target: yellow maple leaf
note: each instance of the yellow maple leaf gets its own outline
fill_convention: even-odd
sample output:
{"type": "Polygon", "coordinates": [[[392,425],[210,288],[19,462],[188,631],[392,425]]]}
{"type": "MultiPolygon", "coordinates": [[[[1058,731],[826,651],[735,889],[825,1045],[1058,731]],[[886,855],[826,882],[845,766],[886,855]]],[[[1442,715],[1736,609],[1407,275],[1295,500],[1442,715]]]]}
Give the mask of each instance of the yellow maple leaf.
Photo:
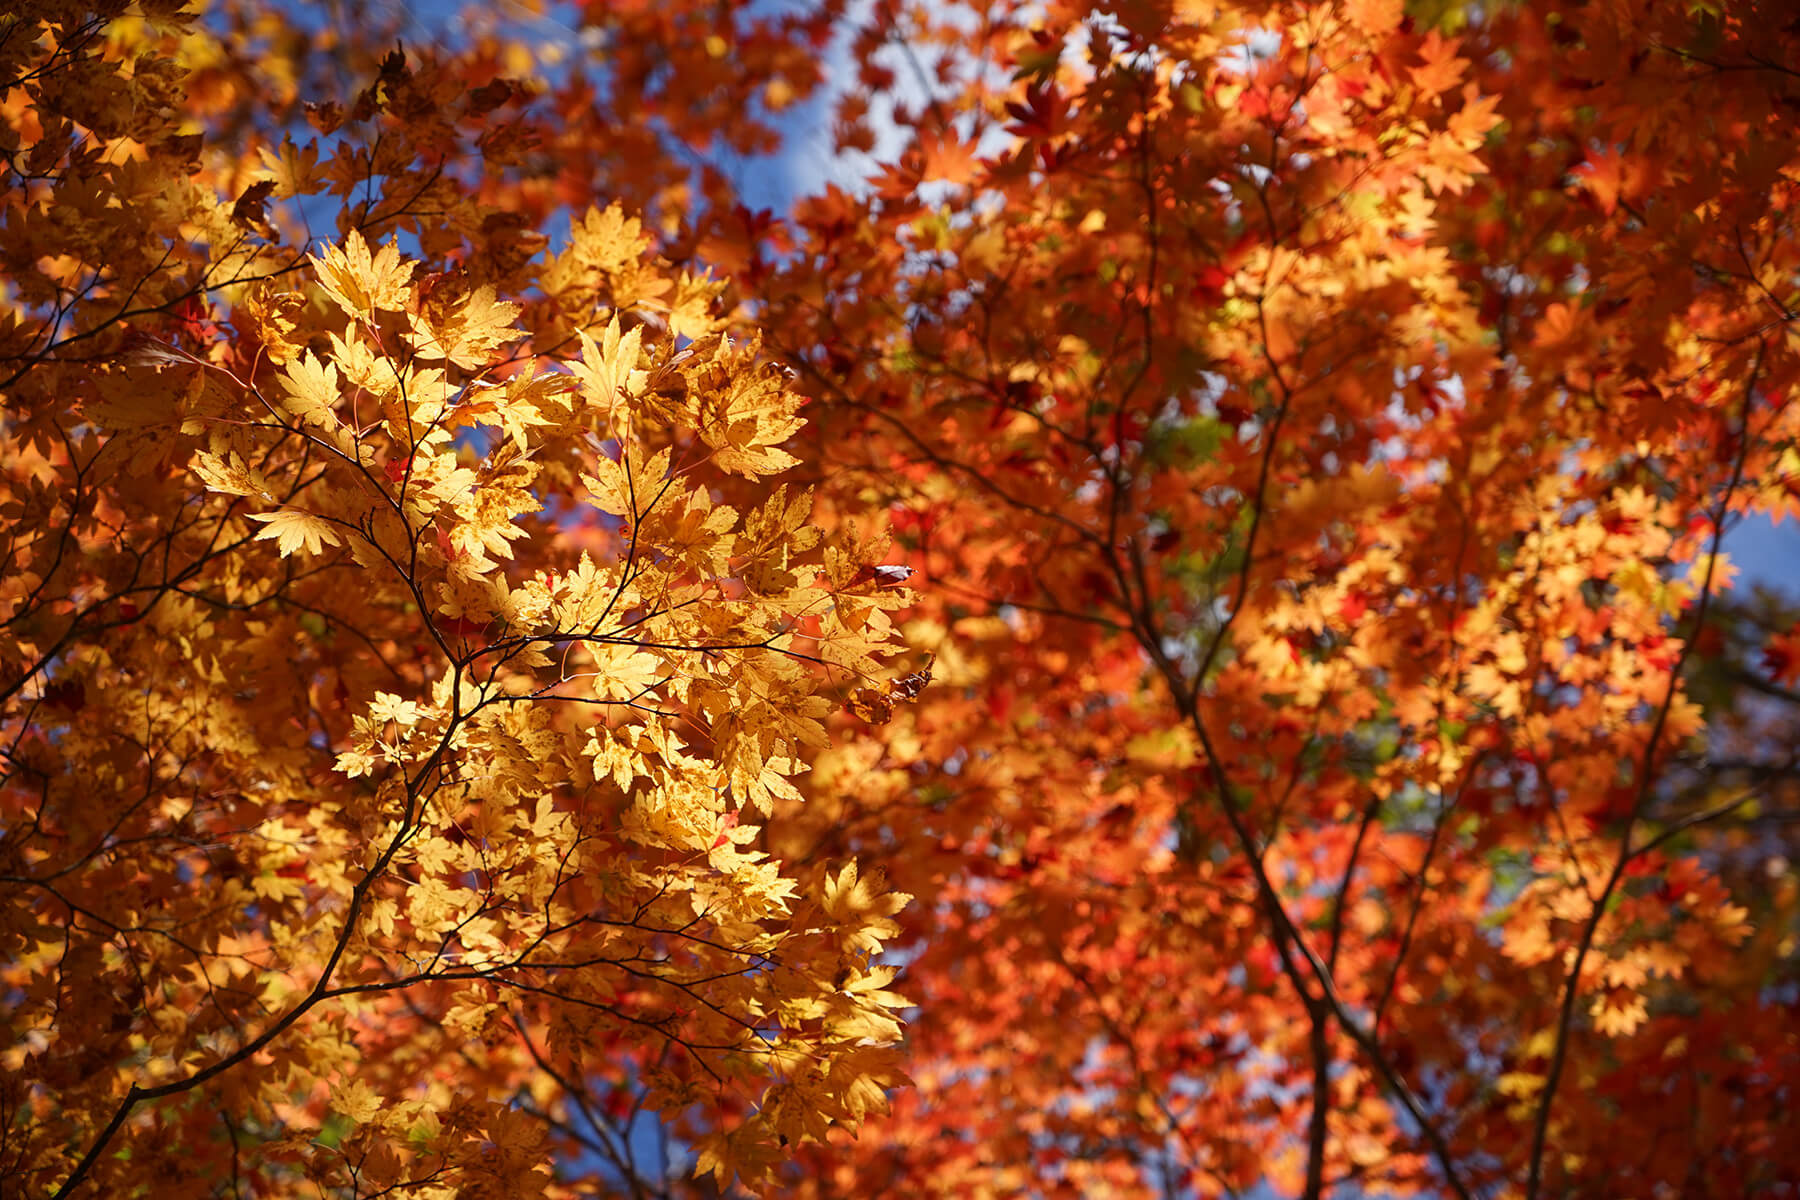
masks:
{"type": "Polygon", "coordinates": [[[310,259],[320,286],[348,315],[365,319],[371,318],[376,310],[400,311],[405,307],[409,294],[409,287],[416,264],[402,260],[397,245],[391,242],[372,255],[360,232],[350,230],[341,249],[327,246],[321,255],[310,259]]]}
{"type": "Polygon", "coordinates": [[[668,672],[656,657],[627,646],[601,645],[594,648],[595,663],[594,690],[598,698],[626,702],[639,701],[662,681],[668,672]]]}
{"type": "Polygon", "coordinates": [[[339,398],[340,376],[335,365],[322,361],[308,351],[282,369],[281,382],[285,395],[281,405],[287,412],[304,422],[328,428],[338,424],[333,409],[339,398]]]}
{"type": "Polygon", "coordinates": [[[315,142],[301,148],[290,139],[284,139],[278,151],[265,146],[259,149],[265,175],[273,179],[279,192],[285,196],[312,194],[325,186],[319,168],[319,149],[315,142]]]}
{"type": "Polygon", "coordinates": [[[704,275],[697,277],[684,272],[677,285],[674,299],[670,302],[667,317],[670,334],[678,338],[698,339],[713,332],[717,324],[711,313],[711,305],[725,289],[725,284],[704,275]]]}
{"type": "Polygon", "coordinates": [[[1726,553],[1721,552],[1714,554],[1702,554],[1691,562],[1687,578],[1697,592],[1704,586],[1715,594],[1728,590],[1739,572],[1726,553]]]}
{"type": "Polygon", "coordinates": [[[259,496],[273,501],[274,497],[263,473],[248,465],[238,451],[232,450],[223,455],[204,451],[197,452],[191,466],[209,490],[233,495],[259,496]]]}
{"type": "Polygon", "coordinates": [[[647,375],[637,367],[641,341],[641,326],[622,334],[616,313],[604,331],[599,344],[584,330],[578,331],[583,353],[580,360],[571,364],[571,370],[582,385],[584,398],[599,409],[607,421],[619,401],[636,396],[647,375]]]}
{"type": "Polygon", "coordinates": [[[311,553],[321,553],[324,545],[342,545],[338,534],[329,521],[321,517],[291,509],[284,509],[274,513],[250,514],[250,519],[265,523],[265,528],[257,534],[255,540],[276,539],[281,556],[285,557],[302,548],[311,553]]]}
{"type": "Polygon", "coordinates": [[[1589,1011],[1599,1032],[1608,1036],[1625,1036],[1637,1029],[1647,1017],[1647,1002],[1641,994],[1612,989],[1594,999],[1589,1011]]]}
{"type": "Polygon", "coordinates": [[[437,321],[417,313],[411,314],[409,340],[423,360],[447,359],[453,364],[466,370],[473,370],[483,365],[496,348],[512,340],[517,333],[513,323],[522,310],[518,304],[498,300],[494,286],[484,284],[470,293],[437,321]]]}
{"type": "Polygon", "coordinates": [[[640,257],[649,246],[651,240],[643,233],[641,221],[636,217],[627,218],[622,207],[615,202],[603,210],[590,208],[581,221],[573,226],[571,233],[571,250],[588,263],[603,270],[616,270],[640,257]]]}
{"type": "Polygon", "coordinates": [[[330,1103],[334,1110],[360,1123],[365,1123],[373,1119],[382,1108],[383,1101],[365,1081],[354,1079],[338,1085],[332,1089],[330,1103]]]}
{"type": "Polygon", "coordinates": [[[637,519],[652,509],[665,491],[671,454],[665,447],[647,461],[635,466],[626,461],[603,459],[595,474],[583,474],[581,478],[590,493],[590,502],[603,511],[637,519]]]}

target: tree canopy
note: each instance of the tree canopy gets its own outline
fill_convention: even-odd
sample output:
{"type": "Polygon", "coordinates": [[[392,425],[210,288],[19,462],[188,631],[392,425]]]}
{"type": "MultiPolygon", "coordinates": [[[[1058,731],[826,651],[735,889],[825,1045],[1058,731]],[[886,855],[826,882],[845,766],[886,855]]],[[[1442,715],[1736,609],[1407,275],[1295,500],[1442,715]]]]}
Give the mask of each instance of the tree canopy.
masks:
{"type": "Polygon", "coordinates": [[[632,2],[473,7],[434,37],[403,6],[21,0],[0,23],[0,1195],[30,1197],[1340,1196],[1793,1196],[1800,1187],[1799,576],[1752,537],[1800,509],[1800,25],[1786,0],[1284,0],[632,2]],[[786,211],[758,209],[745,158],[798,163],[786,211]]]}

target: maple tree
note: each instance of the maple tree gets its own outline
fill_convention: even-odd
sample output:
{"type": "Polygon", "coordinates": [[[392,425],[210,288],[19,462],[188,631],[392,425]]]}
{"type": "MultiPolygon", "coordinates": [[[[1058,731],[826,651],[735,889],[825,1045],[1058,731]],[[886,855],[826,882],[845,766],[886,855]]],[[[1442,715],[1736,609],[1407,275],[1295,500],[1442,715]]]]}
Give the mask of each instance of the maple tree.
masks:
{"type": "Polygon", "coordinates": [[[765,290],[769,324],[817,397],[815,460],[846,498],[889,502],[925,601],[912,635],[939,650],[938,681],[883,747],[845,745],[817,769],[863,782],[798,817],[839,851],[892,843],[895,882],[937,903],[904,913],[913,1078],[893,1118],[795,1176],[812,1194],[1321,1194],[1345,1188],[1432,1195],[1777,1194],[1791,1182],[1795,936],[1789,719],[1767,711],[1792,603],[1734,616],[1724,533],[1747,514],[1787,511],[1793,458],[1796,28],[1783,5],[1373,4],[916,7],[907,39],[936,49],[929,99],[903,114],[912,140],[860,193],[829,191],[796,209],[798,256],[765,290]]]}
{"type": "Polygon", "coordinates": [[[477,12],[449,45],[398,48],[379,11],[311,30],[269,6],[36,2],[0,20],[3,275],[0,637],[0,1191],[35,1195],[704,1195],[739,1186],[797,1195],[1781,1195],[1800,1174],[1789,1116],[1800,1073],[1799,889],[1791,872],[1800,606],[1732,585],[1735,524],[1794,512],[1800,331],[1800,23],[1776,0],[903,5],[583,4],[559,37],[477,12]],[[866,178],[811,188],[784,217],[745,204],[727,160],[778,146],[784,109],[833,103],[837,148],[866,178]],[[831,56],[856,85],[821,98],[831,56]]]}
{"type": "Polygon", "coordinates": [[[417,76],[395,55],[349,113],[315,112],[321,136],[343,120],[371,127],[323,154],[287,139],[244,161],[184,130],[176,40],[204,36],[167,9],[138,22],[54,6],[12,28],[13,189],[7,215],[6,686],[4,1175],[8,1194],[191,1194],[195,1177],[267,1194],[315,1185],[351,1193],[539,1195],[553,1179],[541,1143],[559,1077],[629,1080],[638,1104],[736,1115],[697,1134],[702,1153],[749,1172],[778,1147],[860,1119],[896,1080],[893,968],[872,961],[903,898],[849,862],[782,865],[756,847],[759,822],[793,789],[837,696],[879,685],[903,593],[877,582],[880,536],[810,524],[807,494],[767,481],[788,468],[800,397],[715,311],[721,284],[668,265],[618,207],[590,208],[555,253],[501,253],[479,198],[421,158],[434,140],[466,139],[445,77],[417,76]],[[338,200],[339,234],[310,251],[265,204],[275,192],[338,200]]]}

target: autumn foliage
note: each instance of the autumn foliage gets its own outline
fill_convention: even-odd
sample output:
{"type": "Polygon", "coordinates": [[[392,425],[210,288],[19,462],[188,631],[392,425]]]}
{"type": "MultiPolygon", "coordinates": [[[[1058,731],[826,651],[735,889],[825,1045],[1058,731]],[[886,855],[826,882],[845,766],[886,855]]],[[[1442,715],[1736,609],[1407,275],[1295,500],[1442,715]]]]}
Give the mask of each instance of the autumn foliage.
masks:
{"type": "Polygon", "coordinates": [[[1792,1196],[1800,1186],[1800,890],[1791,867],[1800,797],[1800,605],[1789,564],[1733,561],[1742,538],[1800,509],[1800,23],[1783,0],[1329,0],[1319,3],[610,3],[472,12],[436,38],[390,9],[337,6],[317,25],[278,5],[25,1],[0,20],[0,1197],[1115,1196],[1792,1196]],[[756,209],[740,158],[826,138],[829,165],[783,213],[756,209]]]}

